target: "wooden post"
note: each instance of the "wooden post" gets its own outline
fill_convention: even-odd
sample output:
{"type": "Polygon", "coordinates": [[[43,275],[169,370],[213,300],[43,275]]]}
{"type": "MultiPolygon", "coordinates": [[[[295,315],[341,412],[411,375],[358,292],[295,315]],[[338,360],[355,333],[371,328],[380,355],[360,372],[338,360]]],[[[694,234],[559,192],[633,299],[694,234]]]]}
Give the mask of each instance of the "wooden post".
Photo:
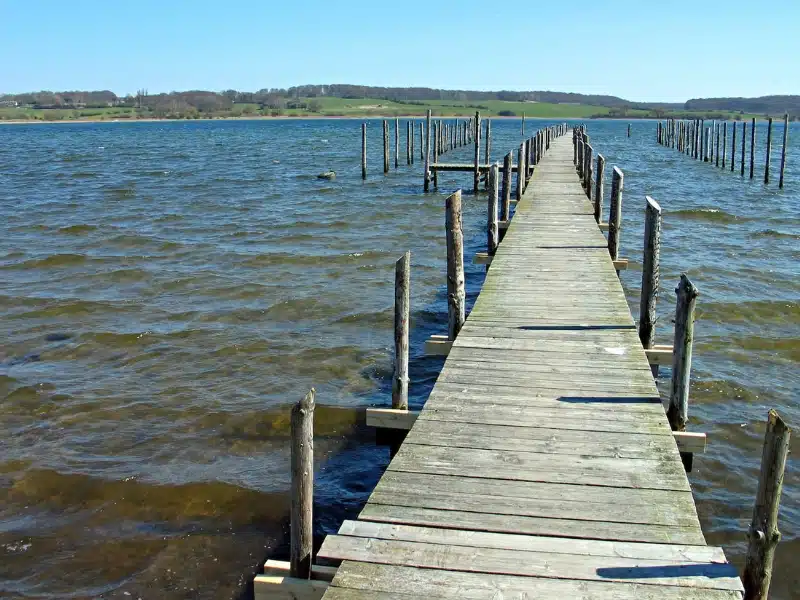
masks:
{"type": "Polygon", "coordinates": [[[748,533],[749,543],[743,578],[744,590],[744,600],[767,600],[771,579],[774,554],[781,537],[778,527],[778,520],[780,500],[784,478],[785,465],[790,448],[791,431],[775,410],[769,411],[763,449],[758,486],[751,525],[748,533]]]}
{"type": "Polygon", "coordinates": [[[521,135],[524,136],[525,134],[525,114],[523,111],[522,115],[521,126],[521,135]]]}
{"type": "Polygon", "coordinates": [[[604,172],[605,160],[603,156],[598,153],[597,158],[594,207],[594,216],[597,223],[601,223],[602,213],[602,206],[604,190],[604,172]]]}
{"type": "Polygon", "coordinates": [[[476,194],[479,188],[480,176],[479,166],[480,160],[480,147],[481,127],[480,112],[476,111],[475,116],[475,120],[473,129],[475,134],[474,139],[474,167],[473,190],[476,194]]]}
{"type": "Polygon", "coordinates": [[[458,190],[446,198],[446,223],[447,273],[448,316],[448,338],[451,342],[455,340],[465,320],[465,287],[463,255],[462,213],[461,202],[461,190],[458,190]]]}
{"type": "Polygon", "coordinates": [[[591,200],[593,177],[593,166],[592,162],[593,156],[593,149],[591,145],[586,146],[585,165],[585,179],[584,188],[588,199],[591,200]]]}
{"type": "Polygon", "coordinates": [[[765,154],[765,160],[764,183],[769,184],[770,164],[771,153],[772,133],[772,129],[773,119],[770,117],[768,120],[768,127],[766,147],[765,154]]]}
{"type": "Polygon", "coordinates": [[[396,263],[395,278],[394,333],[395,358],[393,383],[392,388],[392,409],[408,410],[409,364],[410,292],[410,252],[407,251],[396,263]]]}
{"type": "Polygon", "coordinates": [[[389,173],[389,129],[387,120],[383,120],[383,142],[384,164],[384,173],[389,173]]]}
{"type": "Polygon", "coordinates": [[[786,161],[786,154],[788,141],[789,121],[788,117],[788,113],[786,113],[784,119],[784,125],[783,140],[781,161],[779,181],[779,188],[782,189],[784,185],[784,176],[786,161]]]}
{"type": "Polygon", "coordinates": [[[431,122],[431,111],[430,108],[427,112],[425,129],[426,127],[426,130],[424,160],[424,192],[429,192],[431,177],[430,168],[431,146],[431,132],[430,128],[431,122]]]}
{"type": "Polygon", "coordinates": [[[415,161],[415,128],[412,120],[410,123],[410,164],[413,165],[415,161]]]}
{"type": "Polygon", "coordinates": [[[525,175],[524,177],[524,144],[521,144],[518,149],[518,156],[516,196],[516,200],[518,201],[521,199],[523,192],[525,175]]]}
{"type": "Polygon", "coordinates": [[[584,153],[584,144],[582,136],[579,136],[577,145],[578,149],[578,154],[577,169],[579,177],[583,181],[584,153]]]}
{"type": "Polygon", "coordinates": [[[747,122],[743,122],[742,140],[741,147],[741,177],[744,177],[745,173],[745,167],[746,145],[747,122]]]}
{"type": "Polygon", "coordinates": [[[630,122],[627,126],[627,137],[630,138],[631,136],[631,126],[630,122]]]}
{"type": "Polygon", "coordinates": [[[499,233],[498,218],[498,193],[499,165],[495,163],[490,166],[488,174],[488,208],[487,231],[487,251],[490,256],[495,254],[499,241],[498,237],[499,233]]]}
{"type": "Polygon", "coordinates": [[[500,211],[500,219],[503,221],[508,221],[510,214],[511,188],[512,182],[512,164],[513,160],[511,151],[504,158],[502,189],[502,196],[503,198],[500,211]]]}
{"type": "Polygon", "coordinates": [[[419,130],[420,160],[424,160],[424,125],[422,121],[420,121],[419,126],[419,130]]]}
{"type": "Polygon", "coordinates": [[[756,133],[756,119],[755,116],[752,120],[751,129],[750,152],[750,169],[749,174],[750,180],[754,178],[755,153],[756,133]]]}
{"type": "Polygon", "coordinates": [[[399,160],[400,138],[399,129],[400,125],[399,118],[395,118],[395,157],[394,164],[396,170],[399,165],[399,160]]]}
{"type": "Polygon", "coordinates": [[[723,171],[726,167],[727,149],[727,121],[725,121],[723,125],[723,130],[722,153],[722,167],[723,171]]]}
{"type": "Polygon", "coordinates": [[[624,178],[622,171],[615,166],[612,172],[612,184],[610,206],[608,237],[608,247],[612,260],[617,260],[619,256],[621,225],[622,195],[623,190],[624,178]]]}
{"type": "Polygon", "coordinates": [[[718,169],[720,165],[720,124],[716,123],[715,127],[717,128],[715,133],[716,137],[715,148],[715,165],[718,169]]]}
{"type": "Polygon", "coordinates": [[[578,163],[578,135],[576,130],[573,130],[573,162],[576,167],[578,163]]]}
{"type": "Polygon", "coordinates": [[[291,502],[290,525],[290,578],[310,579],[311,575],[313,540],[313,486],[314,482],[313,461],[313,427],[315,403],[315,391],[313,387],[308,394],[292,408],[290,421],[291,439],[291,502]]]}
{"type": "Polygon", "coordinates": [[[694,319],[696,299],[698,295],[698,291],[685,274],[682,274],[676,291],[677,299],[675,318],[675,329],[673,349],[672,377],[669,408],[667,414],[668,420],[673,431],[684,431],[688,416],[688,406],[691,363],[694,332],[694,319]]]}
{"type": "Polygon", "coordinates": [[[361,159],[362,175],[362,179],[366,179],[367,175],[367,133],[366,129],[367,125],[366,123],[362,123],[362,148],[361,159]]]}
{"type": "Polygon", "coordinates": [[[485,158],[484,163],[489,165],[491,158],[491,120],[487,118],[486,123],[486,128],[485,151],[485,158]]]}
{"type": "MultiPolygon", "coordinates": [[[[648,350],[653,347],[655,339],[656,305],[659,287],[660,236],[661,230],[661,208],[655,200],[647,195],[645,216],[643,261],[639,321],[639,337],[643,347],[648,350]]],[[[651,367],[654,376],[658,375],[658,364],[651,367]]]]}
{"type": "Polygon", "coordinates": [[[406,149],[407,159],[407,165],[411,165],[411,157],[412,153],[411,148],[411,139],[412,125],[410,119],[407,123],[406,149]]]}
{"type": "MultiPolygon", "coordinates": [[[[439,143],[439,133],[440,124],[437,122],[432,123],[433,147],[433,159],[432,164],[438,163],[440,150],[439,143]]],[[[438,171],[433,169],[432,174],[433,184],[434,188],[438,188],[438,171]]]]}

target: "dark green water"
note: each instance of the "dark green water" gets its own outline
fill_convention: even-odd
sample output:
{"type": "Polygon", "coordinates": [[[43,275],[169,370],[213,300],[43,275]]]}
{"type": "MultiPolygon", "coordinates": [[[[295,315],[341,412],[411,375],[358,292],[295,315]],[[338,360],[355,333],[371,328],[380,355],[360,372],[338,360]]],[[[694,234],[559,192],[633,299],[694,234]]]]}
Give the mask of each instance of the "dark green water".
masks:
{"type": "MultiPolygon", "coordinates": [[[[360,180],[360,123],[353,121],[305,121],[34,125],[0,127],[0,316],[0,596],[50,598],[233,598],[261,559],[282,542],[288,503],[288,407],[312,386],[317,388],[317,531],[321,536],[357,513],[389,459],[359,420],[357,408],[390,402],[394,260],[406,249],[412,250],[412,404],[421,405],[436,378],[442,360],[422,357],[423,340],[446,324],[443,194],[421,194],[421,163],[380,174],[380,123],[370,124],[370,178],[360,180]],[[316,180],[316,174],[331,168],[339,173],[335,181],[316,180]]],[[[594,148],[626,172],[622,254],[634,260],[622,277],[635,314],[638,307],[644,194],[653,195],[664,208],[659,343],[669,343],[675,283],[685,269],[700,289],[689,428],[710,433],[709,453],[696,458],[691,478],[706,536],[741,564],[754,493],[766,410],[772,406],[797,425],[800,351],[800,170],[795,165],[800,129],[793,130],[786,190],[745,180],[656,145],[654,123],[633,123],[633,138],[625,138],[626,123],[589,122],[594,148]]],[[[800,489],[797,460],[791,457],[787,473],[773,598],[788,599],[800,589],[800,489]]],[[[466,255],[484,249],[485,196],[465,196],[466,255]]],[[[493,122],[494,159],[519,144],[519,123],[493,122]]],[[[467,265],[468,300],[479,291],[483,268],[467,265]]],[[[470,174],[441,177],[441,192],[470,185],[470,174]]],[[[470,148],[447,154],[447,160],[468,160],[470,148]]],[[[670,371],[664,368],[658,384],[667,392],[670,371]]]]}

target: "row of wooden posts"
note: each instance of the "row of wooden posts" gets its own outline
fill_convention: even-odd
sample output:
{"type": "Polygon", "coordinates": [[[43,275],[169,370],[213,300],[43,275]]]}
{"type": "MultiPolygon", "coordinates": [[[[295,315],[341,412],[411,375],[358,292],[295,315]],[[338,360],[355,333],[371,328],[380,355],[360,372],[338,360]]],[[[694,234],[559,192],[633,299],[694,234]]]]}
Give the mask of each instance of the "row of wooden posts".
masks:
{"type": "MultiPolygon", "coordinates": [[[[777,521],[784,471],[789,448],[790,430],[776,412],[771,410],[768,417],[758,489],[749,536],[749,545],[744,576],[745,600],[766,600],[775,548],[780,538],[777,521]]],[[[313,426],[315,394],[313,389],[291,409],[291,519],[289,576],[295,580],[317,579],[319,567],[312,567],[313,501],[313,426]]],[[[676,290],[677,296],[670,402],[667,417],[673,430],[685,430],[688,413],[689,381],[697,290],[684,273],[676,290]]],[[[446,197],[445,206],[445,230],[447,250],[447,279],[448,319],[447,336],[434,336],[440,344],[452,345],[465,320],[465,297],[461,189],[446,197]]],[[[392,380],[392,410],[408,413],[410,305],[410,252],[406,252],[396,263],[395,274],[394,331],[394,372],[392,380]]],[[[656,306],[658,293],[661,222],[661,208],[654,199],[646,197],[643,271],[640,310],[639,336],[644,348],[653,348],[656,306]]],[[[593,152],[585,126],[573,128],[574,161],[589,200],[594,190],[594,216],[601,228],[604,158],[598,153],[596,170],[593,164],[593,152]]],[[[499,177],[502,167],[496,162],[488,168],[487,253],[491,256],[499,245],[498,209],[500,204],[499,177]]],[[[624,175],[618,167],[613,169],[611,213],[609,217],[609,251],[612,256],[618,255],[624,175]]],[[[566,123],[546,128],[540,139],[544,140],[530,164],[535,165],[544,156],[551,140],[568,132],[566,123]]],[[[529,145],[541,132],[520,146],[516,172],[523,174],[517,191],[521,197],[532,173],[525,165],[529,145]]],[[[510,190],[511,169],[504,161],[504,190],[510,190]]]]}
{"type": "MultiPolygon", "coordinates": [[[[657,123],[656,136],[657,143],[677,150],[690,156],[694,159],[709,163],[724,170],[728,161],[732,172],[736,171],[737,131],[737,122],[732,122],[732,130],[729,162],[727,152],[728,125],[727,121],[721,123],[714,121],[708,127],[703,119],[689,120],[669,120],[657,123]]],[[[784,185],[789,126],[788,113],[784,117],[783,140],[780,165],[779,188],[783,189],[784,185]]],[[[770,183],[770,167],[772,144],[773,118],[768,118],[764,173],[764,184],[770,183]]],[[[756,118],[752,118],[750,133],[749,179],[753,179],[755,175],[756,118]]],[[[747,143],[747,122],[742,122],[740,150],[740,176],[745,177],[745,170],[747,143]]]]}
{"type": "MultiPolygon", "coordinates": [[[[433,123],[434,128],[433,135],[436,142],[434,148],[436,158],[448,151],[471,143],[473,127],[472,119],[458,119],[453,121],[445,121],[439,120],[433,123]]],[[[407,120],[406,125],[406,165],[414,165],[417,145],[414,120],[407,120]]],[[[418,122],[419,136],[419,159],[425,161],[430,144],[422,143],[426,138],[426,133],[430,135],[431,131],[431,112],[429,109],[427,120],[418,122]]],[[[390,170],[391,157],[390,144],[391,133],[389,120],[383,120],[383,172],[387,174],[390,170]]],[[[362,178],[367,179],[367,123],[363,122],[361,130],[362,135],[361,156],[362,178]]],[[[400,156],[400,118],[394,118],[394,169],[399,168],[400,156]]]]}
{"type": "MultiPolygon", "coordinates": [[[[745,600],[766,600],[771,579],[774,553],[780,538],[778,527],[778,512],[791,431],[775,410],[769,410],[758,487],[751,525],[748,533],[749,543],[744,574],[745,600]]],[[[677,297],[672,355],[672,373],[667,417],[672,431],[684,431],[688,418],[690,379],[696,301],[699,292],[686,275],[681,273],[679,284],[675,290],[677,297]]],[[[660,278],[660,242],[662,223],[662,208],[652,197],[646,196],[639,327],[637,332],[644,349],[654,348],[657,298],[660,278]]],[[[602,207],[604,158],[598,153],[596,161],[596,176],[593,183],[592,149],[584,126],[575,127],[573,134],[575,164],[588,198],[592,200],[592,188],[595,192],[594,199],[595,217],[599,225],[602,207]]],[[[611,207],[608,226],[608,246],[613,261],[618,256],[624,174],[615,166],[613,172],[611,207]]],[[[682,452],[681,456],[687,470],[691,470],[692,455],[682,452]]],[[[655,375],[659,367],[653,365],[655,375]]]]}

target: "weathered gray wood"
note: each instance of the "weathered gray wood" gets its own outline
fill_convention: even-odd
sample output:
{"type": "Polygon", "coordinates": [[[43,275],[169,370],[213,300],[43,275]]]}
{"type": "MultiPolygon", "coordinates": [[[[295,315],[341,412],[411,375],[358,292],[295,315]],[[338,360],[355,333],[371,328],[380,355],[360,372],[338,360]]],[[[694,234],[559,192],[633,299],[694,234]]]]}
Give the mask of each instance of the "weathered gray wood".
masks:
{"type": "Polygon", "coordinates": [[[525,114],[523,111],[521,122],[521,135],[524,136],[525,134],[525,114]]]}
{"type": "Polygon", "coordinates": [[[723,125],[722,151],[722,168],[724,169],[726,168],[727,148],[727,120],[723,125]]]}
{"type": "Polygon", "coordinates": [[[367,173],[367,134],[366,130],[367,124],[362,122],[362,129],[361,127],[362,134],[361,157],[362,179],[366,179],[367,173]]]}
{"type": "Polygon", "coordinates": [[[428,192],[430,188],[431,176],[430,166],[431,162],[431,132],[430,128],[431,124],[431,111],[430,108],[427,112],[425,128],[426,131],[424,157],[424,191],[428,192]]]}
{"type": "Polygon", "coordinates": [[[734,172],[735,168],[736,146],[737,124],[734,120],[733,124],[732,135],[731,153],[730,160],[730,171],[734,172]]]}
{"type": "Polygon", "coordinates": [[[621,227],[622,198],[624,178],[622,171],[615,166],[612,172],[612,184],[610,206],[608,237],[608,250],[613,261],[619,259],[619,252],[621,227]]]}
{"type": "Polygon", "coordinates": [[[383,120],[383,149],[384,171],[385,174],[389,172],[390,155],[389,144],[389,126],[387,120],[383,120]]]}
{"type": "Polygon", "coordinates": [[[591,197],[593,180],[593,149],[591,145],[587,145],[585,149],[584,166],[584,188],[588,199],[591,201],[591,197]]]}
{"type": "Polygon", "coordinates": [[[410,252],[406,252],[396,263],[395,276],[394,338],[395,359],[392,392],[392,409],[408,409],[409,363],[410,297],[410,252]]]}
{"type": "MultiPolygon", "coordinates": [[[[436,122],[432,123],[433,133],[433,162],[437,163],[439,159],[439,129],[440,125],[436,122]]],[[[432,179],[434,188],[438,188],[438,170],[431,169],[432,173],[432,179]]]]}
{"type": "Polygon", "coordinates": [[[412,153],[411,138],[413,129],[412,122],[408,119],[406,130],[406,145],[407,165],[411,164],[412,157],[412,153]]]}
{"type": "Polygon", "coordinates": [[[715,122],[714,127],[715,144],[714,155],[714,161],[717,168],[720,166],[719,153],[720,155],[720,124],[715,122]]]}
{"type": "Polygon", "coordinates": [[[484,163],[489,164],[491,159],[491,120],[487,118],[486,123],[485,144],[484,163]]]}
{"type": "Polygon", "coordinates": [[[770,117],[768,120],[768,126],[767,139],[765,153],[765,161],[764,180],[765,184],[769,184],[770,168],[771,151],[772,139],[772,131],[773,119],[770,117]]]}
{"type": "Polygon", "coordinates": [[[783,139],[781,159],[780,174],[779,179],[779,189],[782,189],[784,185],[784,177],[786,162],[786,158],[788,139],[789,124],[788,113],[784,116],[784,126],[783,139]]]}
{"type": "Polygon", "coordinates": [[[507,221],[510,216],[511,190],[512,184],[512,153],[510,152],[504,156],[503,169],[502,192],[502,201],[500,205],[500,221],[507,221]]]}
{"type": "Polygon", "coordinates": [[[476,110],[474,125],[474,162],[473,185],[473,190],[476,194],[479,188],[480,176],[479,166],[480,162],[480,148],[481,126],[480,112],[476,110]]]}
{"type": "Polygon", "coordinates": [[[745,173],[746,144],[747,124],[746,122],[743,122],[742,138],[741,149],[741,176],[744,177],[745,173]]]}
{"type": "Polygon", "coordinates": [[[605,160],[602,154],[597,154],[597,162],[594,205],[594,215],[595,221],[599,224],[602,220],[602,210],[604,190],[604,174],[605,160]]]}
{"type": "Polygon", "coordinates": [[[786,462],[790,447],[791,430],[774,410],[769,410],[758,487],[752,520],[748,534],[749,544],[743,578],[745,591],[745,600],[767,600],[772,574],[772,566],[775,550],[780,540],[780,533],[778,529],[778,515],[786,462]]]}
{"type": "Polygon", "coordinates": [[[399,118],[395,118],[395,153],[394,162],[395,168],[396,170],[399,166],[400,138],[400,123],[399,118]]]}
{"type": "Polygon", "coordinates": [[[695,307],[698,291],[685,274],[682,274],[676,291],[677,297],[675,320],[674,353],[673,357],[670,401],[667,414],[671,428],[675,431],[684,431],[688,418],[688,406],[690,383],[690,377],[694,328],[695,307]]]}
{"type": "Polygon", "coordinates": [[[448,340],[455,340],[465,321],[465,287],[463,253],[462,213],[461,190],[457,190],[446,199],[446,219],[445,223],[447,246],[447,284],[448,306],[448,340]]]}
{"type": "MultiPolygon", "coordinates": [[[[644,236],[644,246],[639,318],[639,337],[644,349],[653,348],[655,340],[656,306],[659,289],[660,236],[661,232],[661,208],[655,200],[648,196],[646,202],[644,236]]],[[[658,365],[651,365],[653,376],[657,376],[659,369],[658,365]]]]}
{"type": "Polygon", "coordinates": [[[521,198],[524,191],[524,182],[525,178],[524,169],[524,157],[525,151],[524,144],[521,144],[518,149],[517,154],[517,176],[516,195],[515,197],[518,202],[521,198]]]}
{"type": "Polygon", "coordinates": [[[310,579],[311,571],[313,544],[313,427],[315,403],[315,391],[313,387],[308,394],[291,409],[291,507],[290,530],[290,576],[299,579],[310,579]]]}
{"type": "Polygon", "coordinates": [[[756,133],[756,118],[753,116],[751,125],[750,144],[750,168],[749,175],[750,179],[754,179],[755,155],[756,133]]]}
{"type": "Polygon", "coordinates": [[[498,219],[498,192],[499,166],[496,162],[490,169],[488,175],[488,208],[487,231],[487,251],[491,257],[495,254],[499,242],[498,219]]]}

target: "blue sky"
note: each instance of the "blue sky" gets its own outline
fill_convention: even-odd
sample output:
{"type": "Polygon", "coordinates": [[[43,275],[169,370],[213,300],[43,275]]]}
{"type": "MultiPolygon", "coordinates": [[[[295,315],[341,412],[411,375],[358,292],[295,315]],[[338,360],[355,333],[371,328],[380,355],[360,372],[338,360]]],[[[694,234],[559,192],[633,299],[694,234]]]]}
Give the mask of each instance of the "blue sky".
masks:
{"type": "Polygon", "coordinates": [[[638,101],[684,101],[690,97],[800,94],[800,35],[794,31],[800,21],[800,0],[764,0],[758,4],[741,0],[637,0],[574,0],[513,3],[492,1],[418,2],[283,0],[215,2],[175,0],[120,2],[42,0],[33,4],[16,0],[0,0],[0,35],[4,56],[0,64],[0,93],[38,90],[110,89],[122,95],[146,87],[151,93],[187,89],[255,89],[311,83],[343,83],[471,89],[553,90],[616,95],[638,101]]]}

